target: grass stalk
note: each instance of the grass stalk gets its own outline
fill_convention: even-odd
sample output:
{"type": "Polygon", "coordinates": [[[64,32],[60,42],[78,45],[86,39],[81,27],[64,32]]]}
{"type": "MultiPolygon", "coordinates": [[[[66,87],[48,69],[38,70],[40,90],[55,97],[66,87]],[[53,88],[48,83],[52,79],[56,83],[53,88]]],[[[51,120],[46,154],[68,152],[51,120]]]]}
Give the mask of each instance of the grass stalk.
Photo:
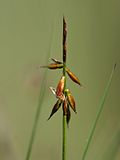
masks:
{"type": "Polygon", "coordinates": [[[66,115],[63,115],[63,138],[62,151],[62,160],[66,160],[66,127],[67,129],[66,124],[66,115]]]}
{"type": "Polygon", "coordinates": [[[110,86],[112,79],[116,66],[116,63],[113,67],[112,71],[106,86],[102,97],[98,108],[99,108],[97,113],[96,116],[95,121],[94,121],[92,126],[90,132],[87,143],[86,144],[85,148],[83,153],[82,160],[85,160],[87,153],[88,150],[93,136],[95,130],[97,125],[97,123],[100,117],[102,111],[104,107],[104,104],[108,94],[110,86]]]}
{"type": "MultiPolygon", "coordinates": [[[[63,125],[62,123],[63,127],[63,136],[62,149],[62,160],[66,160],[66,143],[67,139],[66,132],[67,127],[66,120],[66,114],[65,116],[63,112],[63,125]]],[[[63,68],[63,76],[65,76],[65,80],[64,91],[63,91],[65,95],[66,93],[65,94],[66,84],[66,73],[65,69],[66,67],[66,63],[64,63],[63,68]]]]}
{"type": "MultiPolygon", "coordinates": [[[[67,45],[66,41],[67,35],[67,24],[64,16],[63,19],[63,76],[65,77],[64,86],[63,93],[66,98],[66,59],[67,55],[66,57],[67,53],[67,45]]],[[[66,133],[67,129],[66,114],[63,108],[63,135],[62,150],[62,160],[66,160],[66,140],[67,142],[66,138],[67,140],[67,134],[66,133]]],[[[64,109],[64,106],[63,107],[64,109]]]]}

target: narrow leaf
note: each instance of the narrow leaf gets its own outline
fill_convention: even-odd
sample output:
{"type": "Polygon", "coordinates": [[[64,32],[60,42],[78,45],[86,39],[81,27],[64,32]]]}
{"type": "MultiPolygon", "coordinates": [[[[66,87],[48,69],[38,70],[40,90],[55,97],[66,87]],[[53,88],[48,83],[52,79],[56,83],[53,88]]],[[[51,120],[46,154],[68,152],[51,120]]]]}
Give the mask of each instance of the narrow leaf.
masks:
{"type": "Polygon", "coordinates": [[[98,108],[98,112],[97,112],[95,120],[92,125],[90,133],[88,137],[88,141],[87,142],[83,153],[82,160],[85,160],[85,158],[87,154],[88,149],[90,145],[91,141],[93,137],[93,135],[97,125],[97,123],[103,110],[105,101],[107,97],[111,83],[113,76],[116,66],[116,63],[113,67],[112,71],[106,86],[102,97],[101,96],[101,100],[98,108]]]}

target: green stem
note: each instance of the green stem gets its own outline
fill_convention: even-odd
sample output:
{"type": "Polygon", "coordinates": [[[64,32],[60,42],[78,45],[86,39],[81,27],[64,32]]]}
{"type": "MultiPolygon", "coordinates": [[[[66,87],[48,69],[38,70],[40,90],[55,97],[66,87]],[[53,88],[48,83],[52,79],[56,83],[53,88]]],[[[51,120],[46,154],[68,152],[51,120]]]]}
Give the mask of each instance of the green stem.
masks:
{"type": "Polygon", "coordinates": [[[66,160],[66,115],[63,115],[63,139],[62,152],[62,160],[66,160]]]}
{"type": "Polygon", "coordinates": [[[83,153],[82,160],[85,160],[85,158],[87,154],[88,149],[93,136],[96,126],[100,116],[103,109],[106,98],[107,97],[110,86],[112,80],[113,74],[115,70],[116,66],[116,63],[113,68],[109,79],[104,92],[100,102],[99,109],[96,116],[94,123],[93,121],[93,126],[91,128],[90,134],[88,138],[88,140],[86,144],[85,149],[83,153]]]}
{"type": "MultiPolygon", "coordinates": [[[[66,79],[66,77],[66,63],[63,63],[63,76],[65,76],[66,79]]],[[[65,92],[66,84],[66,80],[65,78],[65,85],[64,90],[65,92]]]]}
{"type": "MultiPolygon", "coordinates": [[[[66,160],[66,130],[67,126],[66,121],[66,114],[65,116],[63,112],[63,136],[62,149],[62,160],[66,160]]],[[[65,95],[66,83],[66,74],[65,67],[66,69],[66,65],[64,62],[63,67],[63,76],[65,76],[65,82],[64,91],[63,91],[65,95]]]]}

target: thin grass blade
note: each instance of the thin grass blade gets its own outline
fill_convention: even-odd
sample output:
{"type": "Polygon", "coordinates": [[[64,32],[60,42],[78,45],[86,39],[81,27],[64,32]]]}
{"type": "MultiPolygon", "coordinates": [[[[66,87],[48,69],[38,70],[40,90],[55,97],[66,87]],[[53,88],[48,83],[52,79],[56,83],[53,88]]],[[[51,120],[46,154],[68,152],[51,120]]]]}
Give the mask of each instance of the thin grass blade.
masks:
{"type": "MultiPolygon", "coordinates": [[[[35,117],[31,133],[29,142],[28,147],[28,149],[26,155],[25,160],[30,160],[31,155],[33,147],[33,145],[36,134],[38,123],[38,122],[40,115],[43,101],[45,93],[45,89],[47,78],[47,74],[48,70],[45,70],[42,83],[40,90],[39,96],[37,109],[35,115],[35,117]]],[[[50,43],[48,50],[48,52],[46,58],[46,63],[47,65],[50,56],[52,43],[53,33],[54,29],[53,31],[53,25],[52,27],[50,39],[50,41],[49,45],[50,43]]]]}
{"type": "Polygon", "coordinates": [[[94,121],[92,126],[91,129],[88,139],[88,140],[85,147],[82,158],[82,160],[85,160],[87,154],[91,141],[93,137],[94,132],[97,125],[97,123],[100,117],[101,113],[103,110],[105,101],[109,92],[109,90],[113,76],[116,66],[116,63],[113,67],[112,71],[106,86],[102,97],[101,98],[100,105],[99,103],[98,111],[96,115],[95,121],[94,121]]]}

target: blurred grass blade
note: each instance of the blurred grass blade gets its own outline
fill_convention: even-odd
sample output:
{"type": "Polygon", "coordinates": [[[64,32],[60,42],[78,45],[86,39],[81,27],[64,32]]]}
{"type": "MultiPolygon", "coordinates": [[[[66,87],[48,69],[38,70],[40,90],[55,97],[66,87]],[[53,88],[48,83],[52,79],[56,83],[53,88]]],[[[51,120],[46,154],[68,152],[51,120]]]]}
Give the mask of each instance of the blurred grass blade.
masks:
{"type": "MultiPolygon", "coordinates": [[[[38,122],[40,115],[42,105],[45,93],[45,88],[47,80],[47,74],[48,70],[46,69],[44,73],[44,74],[41,87],[40,90],[38,102],[38,106],[37,107],[34,121],[31,133],[29,142],[28,147],[28,149],[26,155],[25,160],[29,160],[31,156],[33,145],[36,133],[38,122]]],[[[52,43],[53,33],[54,29],[53,31],[53,24],[52,27],[50,38],[50,41],[48,51],[46,58],[46,63],[47,65],[50,56],[52,43]]]]}
{"type": "Polygon", "coordinates": [[[98,111],[96,115],[95,121],[94,121],[92,126],[91,129],[88,139],[88,140],[85,147],[82,158],[82,160],[85,160],[85,158],[87,154],[88,148],[89,150],[90,143],[92,139],[96,126],[102,111],[104,106],[105,101],[107,97],[109,90],[112,79],[116,66],[116,63],[113,67],[110,77],[108,81],[105,89],[102,97],[99,105],[98,111]]]}

